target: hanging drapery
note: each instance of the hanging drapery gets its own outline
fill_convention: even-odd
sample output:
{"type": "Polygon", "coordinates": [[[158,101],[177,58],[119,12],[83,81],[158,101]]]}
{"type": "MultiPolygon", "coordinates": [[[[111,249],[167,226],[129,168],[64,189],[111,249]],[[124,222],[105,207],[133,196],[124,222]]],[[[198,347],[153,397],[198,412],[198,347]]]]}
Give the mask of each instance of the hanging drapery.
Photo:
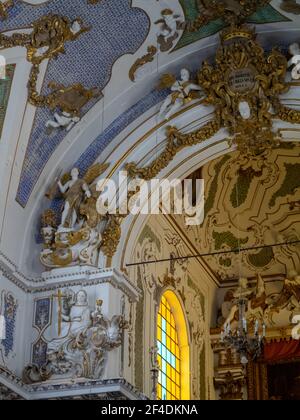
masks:
{"type": "Polygon", "coordinates": [[[299,358],[300,361],[300,340],[286,340],[278,342],[273,342],[269,343],[264,346],[264,360],[266,363],[270,363],[284,361],[293,360],[299,358]]]}

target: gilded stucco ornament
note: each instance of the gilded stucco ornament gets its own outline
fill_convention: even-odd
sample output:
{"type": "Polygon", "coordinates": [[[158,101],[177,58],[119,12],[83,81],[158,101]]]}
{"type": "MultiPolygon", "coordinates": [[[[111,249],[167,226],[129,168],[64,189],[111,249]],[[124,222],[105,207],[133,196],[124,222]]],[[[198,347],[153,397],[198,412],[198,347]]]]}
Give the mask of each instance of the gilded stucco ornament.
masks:
{"type": "Polygon", "coordinates": [[[147,47],[147,54],[144,55],[136,60],[129,70],[129,79],[134,82],[143,78],[146,73],[146,65],[154,61],[158,54],[171,51],[179,39],[180,31],[184,30],[185,26],[184,18],[181,16],[176,14],[170,9],[163,9],[161,12],[161,17],[154,23],[159,26],[156,36],[156,45],[151,45],[147,47]]]}
{"type": "Polygon", "coordinates": [[[67,42],[76,40],[81,34],[86,32],[91,29],[84,26],[82,20],[78,18],[72,21],[65,17],[58,15],[47,15],[32,23],[32,32],[29,34],[20,34],[16,33],[9,35],[0,34],[0,48],[9,48],[17,46],[21,46],[27,48],[27,57],[28,61],[34,64],[39,64],[46,59],[56,58],[60,53],[64,53],[65,49],[65,43],[67,42]]]}
{"type": "Polygon", "coordinates": [[[297,15],[300,15],[300,5],[297,0],[282,0],[280,4],[280,6],[281,10],[285,11],[285,12],[297,15]]]}
{"type": "Polygon", "coordinates": [[[97,266],[99,252],[102,242],[102,235],[106,225],[105,218],[98,214],[96,207],[96,203],[99,193],[97,193],[94,181],[108,168],[109,164],[94,164],[87,172],[83,178],[79,178],[79,172],[77,168],[73,168],[71,173],[57,179],[54,185],[50,187],[46,195],[49,199],[58,198],[63,198],[64,202],[62,216],[57,228],[56,218],[52,210],[46,210],[42,217],[42,234],[44,241],[44,248],[41,252],[40,259],[42,264],[48,268],[55,268],[78,265],[86,265],[97,266]]]}
{"type": "Polygon", "coordinates": [[[138,71],[142,72],[141,71],[141,69],[147,64],[153,62],[157,53],[157,47],[153,46],[149,46],[147,49],[147,54],[144,55],[136,60],[129,70],[129,77],[132,82],[135,82],[138,78],[138,71]]]}
{"type": "Polygon", "coordinates": [[[167,120],[181,108],[190,102],[194,99],[199,98],[204,94],[202,88],[191,80],[191,76],[189,70],[183,68],[180,73],[180,79],[176,81],[176,77],[174,75],[168,74],[163,75],[160,81],[159,89],[164,89],[168,88],[172,91],[165,100],[162,105],[160,111],[160,117],[167,120]]]}
{"type": "Polygon", "coordinates": [[[227,23],[231,25],[234,24],[238,24],[243,22],[250,16],[263,7],[268,5],[272,0],[197,0],[197,4],[199,13],[198,17],[194,21],[188,22],[186,24],[187,29],[192,32],[197,31],[208,24],[210,22],[222,18],[227,23]]]}
{"type": "Polygon", "coordinates": [[[171,162],[177,153],[184,147],[197,144],[212,137],[222,128],[226,128],[228,132],[229,142],[237,146],[238,150],[244,154],[257,155],[280,144],[281,136],[279,131],[275,131],[273,127],[273,121],[279,119],[291,123],[300,123],[300,112],[282,105],[280,101],[280,95],[287,92],[290,87],[287,81],[287,71],[288,65],[286,57],[276,49],[266,56],[264,49],[257,43],[255,31],[245,25],[226,28],[221,34],[221,44],[216,54],[214,65],[205,61],[197,74],[197,82],[205,96],[202,104],[215,107],[215,114],[214,119],[193,133],[183,134],[174,127],[167,127],[167,145],[164,151],[149,166],[139,169],[135,163],[127,163],[126,168],[132,177],[139,177],[145,179],[150,179],[154,177],[171,162]]]}
{"type": "Polygon", "coordinates": [[[246,278],[241,278],[237,288],[228,290],[224,297],[224,301],[220,309],[221,316],[218,321],[219,325],[225,330],[229,325],[233,332],[238,326],[238,299],[241,297],[246,300],[246,307],[245,318],[249,324],[250,331],[254,328],[256,320],[265,323],[268,328],[275,327],[281,327],[289,324],[294,315],[298,315],[300,307],[300,277],[295,271],[291,271],[283,282],[282,288],[275,293],[269,288],[267,283],[261,275],[257,275],[257,282],[255,287],[251,286],[249,282],[246,278]]]}
{"type": "Polygon", "coordinates": [[[7,0],[5,1],[1,1],[0,4],[0,19],[2,20],[6,20],[8,17],[8,13],[9,9],[11,9],[14,5],[14,0],[7,0]]]}
{"type": "Polygon", "coordinates": [[[13,33],[12,35],[0,34],[0,48],[11,48],[17,46],[21,46],[27,48],[27,60],[32,63],[32,67],[28,84],[28,99],[31,104],[37,107],[47,107],[54,112],[53,118],[48,120],[45,127],[50,131],[60,128],[69,131],[80,119],[80,111],[91,99],[101,97],[101,92],[97,89],[86,89],[83,85],[79,83],[69,86],[64,86],[55,82],[51,82],[48,87],[51,89],[51,93],[47,95],[41,95],[38,91],[37,86],[41,63],[45,60],[50,60],[65,52],[65,43],[74,41],[82,34],[90,30],[89,27],[84,26],[82,19],[78,18],[72,21],[69,18],[58,15],[47,15],[32,23],[32,32],[28,34],[13,33]]]}
{"type": "Polygon", "coordinates": [[[63,295],[59,293],[58,335],[52,334],[48,347],[45,364],[41,367],[34,365],[30,365],[25,368],[23,374],[23,381],[28,384],[45,381],[50,379],[60,379],[83,378],[98,379],[102,377],[107,358],[108,352],[123,345],[123,331],[128,328],[128,324],[123,315],[116,315],[109,319],[102,313],[102,308],[103,300],[97,299],[94,309],[91,310],[87,294],[85,290],[81,290],[75,294],[73,290],[69,290],[63,295]]]}

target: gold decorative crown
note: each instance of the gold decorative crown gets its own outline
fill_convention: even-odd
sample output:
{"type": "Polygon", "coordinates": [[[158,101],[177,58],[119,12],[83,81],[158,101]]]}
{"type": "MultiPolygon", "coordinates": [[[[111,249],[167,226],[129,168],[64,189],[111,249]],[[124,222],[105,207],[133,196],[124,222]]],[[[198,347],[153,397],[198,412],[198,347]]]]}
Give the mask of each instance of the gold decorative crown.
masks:
{"type": "Polygon", "coordinates": [[[222,43],[227,42],[233,39],[238,38],[243,38],[249,40],[255,40],[256,36],[255,29],[245,25],[241,26],[238,26],[225,28],[221,33],[221,39],[222,43]]]}

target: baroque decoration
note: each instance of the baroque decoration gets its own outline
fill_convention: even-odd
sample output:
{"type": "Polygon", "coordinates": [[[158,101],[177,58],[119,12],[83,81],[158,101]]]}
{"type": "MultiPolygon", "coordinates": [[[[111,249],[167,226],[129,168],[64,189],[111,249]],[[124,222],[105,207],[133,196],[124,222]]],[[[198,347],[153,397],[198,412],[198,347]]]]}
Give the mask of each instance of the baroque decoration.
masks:
{"type": "Polygon", "coordinates": [[[274,48],[270,54],[266,55],[263,48],[257,43],[255,31],[244,25],[242,26],[232,26],[224,30],[221,34],[221,45],[216,54],[214,65],[204,62],[197,75],[197,83],[205,94],[203,105],[213,106],[215,110],[214,118],[195,132],[183,134],[175,127],[167,127],[167,145],[164,151],[147,167],[139,169],[135,163],[127,163],[127,169],[132,177],[139,177],[145,179],[151,179],[170,163],[174,157],[182,148],[200,143],[212,137],[222,128],[226,128],[230,137],[230,142],[237,146],[238,150],[245,154],[256,155],[279,145],[281,138],[280,132],[274,130],[273,121],[277,119],[293,124],[300,123],[300,112],[285,106],[280,102],[280,96],[289,90],[287,69],[289,65],[285,56],[274,48]]]}
{"type": "Polygon", "coordinates": [[[47,191],[47,198],[63,198],[64,201],[63,210],[59,226],[57,226],[56,216],[53,210],[49,209],[44,212],[42,216],[42,234],[44,241],[44,248],[41,253],[40,259],[42,264],[48,268],[64,267],[81,264],[86,265],[97,265],[100,246],[103,244],[103,230],[110,221],[99,215],[96,209],[96,203],[99,195],[96,190],[96,184],[93,182],[108,168],[109,164],[96,164],[88,170],[83,178],[79,178],[79,169],[73,168],[71,172],[56,180],[55,184],[47,191]]]}
{"type": "Polygon", "coordinates": [[[68,131],[75,123],[79,121],[80,110],[93,98],[101,96],[101,92],[96,89],[87,89],[79,83],[71,86],[65,86],[52,82],[48,85],[52,92],[46,96],[39,94],[37,88],[37,84],[40,71],[40,64],[45,60],[55,59],[60,54],[65,52],[65,43],[76,40],[82,34],[91,29],[85,26],[80,18],[71,21],[66,17],[58,15],[48,15],[41,18],[33,23],[31,33],[27,34],[14,33],[11,35],[0,34],[0,49],[9,48],[19,46],[27,48],[27,60],[32,63],[32,67],[28,84],[28,99],[31,104],[38,107],[47,107],[51,110],[57,110],[53,117],[54,121],[48,121],[46,125],[49,128],[66,128],[68,131]]]}
{"type": "Polygon", "coordinates": [[[202,0],[197,0],[197,4],[199,12],[199,16],[193,21],[186,24],[189,31],[198,31],[198,30],[212,21],[221,18],[228,24],[236,24],[244,21],[258,10],[263,7],[267,6],[272,0],[202,0]]]}
{"type": "MultiPolygon", "coordinates": [[[[207,26],[210,22],[222,19],[226,24],[235,25],[246,21],[252,15],[270,4],[271,0],[215,0],[211,1],[207,0],[196,0],[195,7],[198,12],[198,17],[191,21],[185,20],[185,18],[175,13],[169,8],[161,10],[161,18],[154,22],[159,28],[156,35],[157,46],[153,45],[148,46],[148,53],[135,61],[129,72],[129,78],[134,82],[143,77],[146,71],[143,67],[152,62],[157,54],[162,53],[171,52],[180,38],[180,34],[183,30],[187,33],[196,32],[207,26]]],[[[292,0],[287,0],[289,2],[295,2],[292,0]]]]}
{"type": "Polygon", "coordinates": [[[5,0],[7,1],[0,2],[0,19],[2,20],[6,20],[8,17],[8,12],[14,5],[14,0],[5,0]]]}
{"type": "Polygon", "coordinates": [[[91,311],[88,300],[87,294],[84,290],[80,290],[76,295],[72,290],[66,290],[64,293],[58,292],[58,323],[57,327],[58,337],[52,337],[48,345],[45,364],[42,366],[30,365],[25,368],[23,374],[23,379],[25,383],[29,384],[46,381],[50,379],[63,379],[73,377],[95,379],[100,379],[103,373],[105,367],[106,357],[108,352],[122,345],[122,339],[123,331],[128,328],[128,324],[123,315],[119,315],[113,316],[111,320],[104,316],[102,312],[102,307],[103,301],[99,299],[96,302],[95,309],[91,311]]]}
{"type": "MultiPolygon", "coordinates": [[[[256,336],[261,332],[260,341],[265,337],[266,327],[271,328],[275,326],[282,327],[285,325],[289,325],[294,315],[299,315],[300,311],[300,277],[296,271],[291,271],[276,292],[268,289],[266,283],[262,277],[258,276],[257,283],[255,287],[249,285],[248,279],[240,278],[238,289],[234,290],[228,290],[224,298],[221,311],[222,313],[221,323],[223,332],[222,337],[226,343],[226,337],[234,334],[242,327],[243,332],[250,332],[250,338],[256,336]],[[242,318],[240,316],[240,301],[243,300],[244,304],[242,318]]],[[[257,347],[258,352],[257,356],[259,356],[259,350],[257,347]]]]}

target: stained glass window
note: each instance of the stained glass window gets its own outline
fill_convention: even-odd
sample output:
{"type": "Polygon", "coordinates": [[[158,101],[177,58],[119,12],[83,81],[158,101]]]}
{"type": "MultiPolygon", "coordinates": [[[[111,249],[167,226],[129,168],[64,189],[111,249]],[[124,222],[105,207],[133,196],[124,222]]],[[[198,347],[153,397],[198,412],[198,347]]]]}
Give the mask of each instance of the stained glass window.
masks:
{"type": "Polygon", "coordinates": [[[160,367],[157,395],[159,400],[181,400],[181,364],[180,351],[178,339],[178,332],[176,328],[175,320],[170,306],[166,297],[162,296],[161,302],[158,315],[157,338],[158,352],[158,360],[160,367]]]}

